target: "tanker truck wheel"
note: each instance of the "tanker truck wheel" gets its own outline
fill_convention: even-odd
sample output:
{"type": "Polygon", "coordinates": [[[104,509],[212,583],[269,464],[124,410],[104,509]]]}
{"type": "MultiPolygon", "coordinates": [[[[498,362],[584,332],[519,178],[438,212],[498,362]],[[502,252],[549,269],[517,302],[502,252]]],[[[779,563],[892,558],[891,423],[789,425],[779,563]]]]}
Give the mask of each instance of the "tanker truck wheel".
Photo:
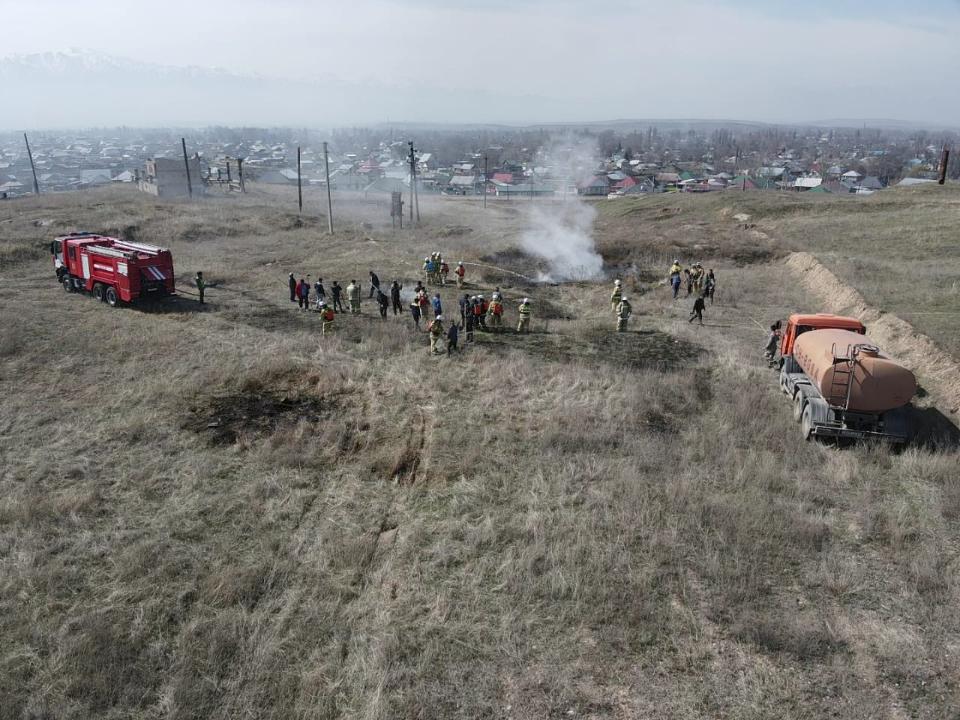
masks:
{"type": "Polygon", "coordinates": [[[810,441],[814,439],[813,430],[814,427],[812,407],[808,404],[803,409],[801,421],[801,429],[802,435],[805,440],[810,441]]]}
{"type": "Polygon", "coordinates": [[[107,287],[105,294],[105,300],[109,306],[114,307],[118,304],[118,298],[115,289],[112,287],[107,287]]]}
{"type": "Polygon", "coordinates": [[[70,277],[67,273],[63,278],[62,282],[63,288],[65,292],[70,293],[73,291],[72,282],[70,277]]]}
{"type": "Polygon", "coordinates": [[[105,300],[105,290],[104,285],[100,283],[96,283],[93,287],[93,294],[96,299],[101,302],[105,300]]]}
{"type": "Polygon", "coordinates": [[[803,393],[798,390],[794,395],[793,406],[793,418],[795,422],[800,422],[804,411],[804,399],[803,393]]]}

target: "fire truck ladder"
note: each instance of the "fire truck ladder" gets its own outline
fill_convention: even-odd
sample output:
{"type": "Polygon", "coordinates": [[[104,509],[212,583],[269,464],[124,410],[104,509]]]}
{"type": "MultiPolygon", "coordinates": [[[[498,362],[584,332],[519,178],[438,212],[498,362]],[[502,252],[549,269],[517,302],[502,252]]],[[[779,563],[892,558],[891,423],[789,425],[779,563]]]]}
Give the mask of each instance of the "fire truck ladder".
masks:
{"type": "Polygon", "coordinates": [[[846,409],[849,405],[858,353],[861,345],[848,345],[844,356],[837,355],[836,343],[831,348],[833,359],[833,373],[827,398],[827,402],[832,406],[846,409]]]}

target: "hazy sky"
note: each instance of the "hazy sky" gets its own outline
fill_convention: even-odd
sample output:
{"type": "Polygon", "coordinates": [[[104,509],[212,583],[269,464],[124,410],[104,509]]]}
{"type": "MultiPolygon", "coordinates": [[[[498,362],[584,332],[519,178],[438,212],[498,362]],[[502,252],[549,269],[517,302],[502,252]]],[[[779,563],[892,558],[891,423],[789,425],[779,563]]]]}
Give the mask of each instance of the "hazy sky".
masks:
{"type": "MultiPolygon", "coordinates": [[[[216,66],[234,72],[310,81],[331,89],[331,104],[365,91],[391,98],[381,109],[372,101],[331,113],[330,122],[404,120],[537,122],[555,120],[593,120],[631,117],[714,118],[796,121],[841,118],[886,118],[960,124],[960,96],[954,87],[960,72],[960,0],[577,0],[356,0],[305,2],[294,0],[156,0],[152,2],[96,0],[0,0],[0,55],[86,48],[158,64],[216,66]]],[[[292,108],[290,117],[274,107],[277,125],[301,122],[292,108]]]]}

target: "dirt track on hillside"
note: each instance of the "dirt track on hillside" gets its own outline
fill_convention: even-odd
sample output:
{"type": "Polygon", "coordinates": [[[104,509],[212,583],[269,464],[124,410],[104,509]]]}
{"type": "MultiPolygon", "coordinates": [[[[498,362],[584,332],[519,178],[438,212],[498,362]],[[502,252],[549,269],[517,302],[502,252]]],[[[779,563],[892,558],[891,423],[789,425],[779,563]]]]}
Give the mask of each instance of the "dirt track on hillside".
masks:
{"type": "Polygon", "coordinates": [[[899,317],[870,306],[858,291],[845,283],[819,262],[814,255],[804,252],[796,252],[787,257],[786,265],[800,277],[806,288],[818,298],[830,312],[854,316],[868,326],[869,335],[880,343],[885,350],[904,363],[925,380],[937,399],[942,401],[956,424],[960,410],[960,363],[936,346],[930,338],[915,331],[912,325],[899,317]]]}

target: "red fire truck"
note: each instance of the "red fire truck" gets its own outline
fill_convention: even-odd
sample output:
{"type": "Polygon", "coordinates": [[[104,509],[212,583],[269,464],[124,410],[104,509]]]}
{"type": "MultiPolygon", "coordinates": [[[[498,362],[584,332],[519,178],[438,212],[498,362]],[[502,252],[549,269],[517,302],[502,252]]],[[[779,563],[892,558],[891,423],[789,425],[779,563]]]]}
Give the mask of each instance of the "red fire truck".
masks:
{"type": "Polygon", "coordinates": [[[90,233],[73,233],[53,239],[50,247],[58,280],[67,292],[90,292],[99,300],[115,307],[120,301],[128,303],[141,299],[171,295],[175,291],[172,255],[169,250],[150,245],[124,241],[116,238],[90,233]]]}

